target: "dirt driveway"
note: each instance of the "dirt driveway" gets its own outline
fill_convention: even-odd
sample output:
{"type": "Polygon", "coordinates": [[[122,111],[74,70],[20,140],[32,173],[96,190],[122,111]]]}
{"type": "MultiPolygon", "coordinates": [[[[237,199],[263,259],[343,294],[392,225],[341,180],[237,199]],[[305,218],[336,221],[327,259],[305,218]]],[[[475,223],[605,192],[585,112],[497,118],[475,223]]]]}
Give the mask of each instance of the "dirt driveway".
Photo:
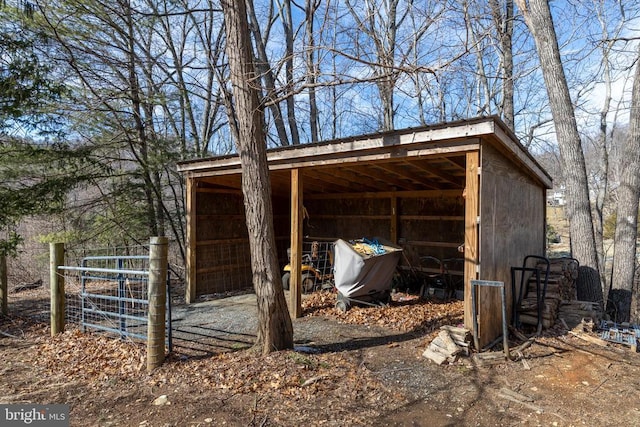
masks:
{"type": "MultiPolygon", "coordinates": [[[[148,375],[144,370],[144,348],[135,344],[71,330],[55,338],[49,338],[47,326],[31,316],[15,312],[0,322],[0,370],[0,403],[68,403],[71,407],[71,426],[195,426],[218,425],[259,426],[344,426],[355,425],[390,426],[498,426],[528,425],[561,426],[640,426],[640,357],[626,348],[613,345],[598,347],[558,329],[549,330],[524,352],[522,360],[484,365],[471,358],[462,358],[450,365],[438,366],[420,356],[440,325],[460,322],[461,304],[432,301],[399,301],[386,308],[354,308],[344,315],[333,309],[332,294],[322,294],[304,301],[304,318],[294,320],[296,351],[284,351],[261,357],[248,349],[254,337],[255,321],[253,296],[241,296],[221,302],[204,302],[175,309],[176,351],[161,368],[148,375]]],[[[29,299],[24,296],[20,307],[29,308],[29,299]]]]}

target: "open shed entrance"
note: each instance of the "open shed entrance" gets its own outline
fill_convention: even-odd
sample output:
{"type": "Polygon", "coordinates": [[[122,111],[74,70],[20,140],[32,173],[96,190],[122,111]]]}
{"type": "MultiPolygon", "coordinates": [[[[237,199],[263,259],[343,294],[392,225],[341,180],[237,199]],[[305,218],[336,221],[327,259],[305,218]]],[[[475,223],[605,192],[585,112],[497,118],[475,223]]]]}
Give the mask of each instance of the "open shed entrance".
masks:
{"type": "MultiPolygon", "coordinates": [[[[403,130],[323,143],[286,147],[268,151],[274,214],[274,224],[281,267],[287,263],[287,249],[291,248],[292,266],[300,263],[304,238],[320,240],[350,239],[377,236],[403,248],[402,268],[420,268],[422,257],[465,258],[462,267],[453,272],[464,279],[465,323],[471,327],[470,279],[510,281],[510,266],[520,265],[525,255],[543,255],[545,250],[545,192],[551,185],[550,178],[497,118],[490,117],[420,128],[403,130]]],[[[251,285],[250,259],[241,188],[240,159],[234,155],[183,162],[178,167],[187,177],[188,280],[186,301],[194,301],[197,295],[228,292],[251,285]]],[[[479,297],[479,331],[484,344],[493,340],[501,330],[499,296],[487,292],[479,297]]],[[[292,315],[299,316],[299,294],[291,293],[292,315]]],[[[300,291],[300,271],[291,271],[292,289],[300,291]]]]}

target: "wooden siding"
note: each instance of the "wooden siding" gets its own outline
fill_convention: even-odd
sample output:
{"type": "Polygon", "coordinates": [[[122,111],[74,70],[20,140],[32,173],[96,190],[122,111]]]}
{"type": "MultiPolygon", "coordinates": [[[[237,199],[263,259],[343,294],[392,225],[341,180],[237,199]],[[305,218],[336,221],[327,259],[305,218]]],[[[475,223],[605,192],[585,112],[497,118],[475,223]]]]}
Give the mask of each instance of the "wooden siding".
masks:
{"type": "Polygon", "coordinates": [[[392,192],[374,197],[345,197],[337,193],[333,198],[306,198],[304,204],[310,217],[304,233],[315,237],[351,239],[366,237],[377,237],[389,240],[403,248],[406,258],[402,263],[420,268],[420,258],[429,255],[442,259],[460,257],[457,248],[464,242],[464,201],[462,197],[462,190],[449,190],[414,193],[400,192],[392,192]]]}
{"type": "MultiPolygon", "coordinates": [[[[545,245],[545,204],[540,202],[544,197],[544,189],[529,177],[513,166],[511,162],[490,144],[483,144],[481,151],[480,226],[480,267],[479,278],[483,280],[501,281],[505,283],[507,299],[507,312],[511,317],[511,280],[510,267],[521,266],[525,255],[544,255],[545,245]]],[[[478,296],[479,330],[481,345],[487,344],[500,335],[502,330],[499,292],[495,289],[483,289],[478,296]]]]}
{"type": "Polygon", "coordinates": [[[240,192],[225,192],[212,190],[205,188],[196,188],[195,215],[196,230],[195,235],[195,289],[194,296],[242,290],[251,287],[251,267],[248,238],[244,214],[243,198],[240,192]]]}
{"type": "Polygon", "coordinates": [[[464,256],[465,260],[464,273],[464,318],[465,326],[470,330],[473,326],[471,292],[470,281],[477,278],[478,258],[479,226],[478,220],[479,210],[480,184],[479,171],[480,173],[480,156],[479,152],[473,152],[466,155],[466,183],[465,192],[464,247],[464,256]]]}

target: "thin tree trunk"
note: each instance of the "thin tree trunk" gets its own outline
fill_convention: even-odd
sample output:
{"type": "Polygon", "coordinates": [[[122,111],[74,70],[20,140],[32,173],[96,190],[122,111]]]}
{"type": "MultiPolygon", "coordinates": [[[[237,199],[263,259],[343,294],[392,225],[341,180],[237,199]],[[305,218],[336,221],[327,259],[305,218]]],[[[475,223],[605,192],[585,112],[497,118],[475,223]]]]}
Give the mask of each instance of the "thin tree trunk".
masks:
{"type": "Polygon", "coordinates": [[[315,43],[314,26],[315,12],[319,4],[318,0],[306,0],[306,36],[307,40],[306,45],[307,52],[306,53],[307,83],[309,87],[308,91],[309,101],[309,115],[311,138],[311,142],[319,142],[318,117],[318,112],[315,86],[317,81],[318,69],[315,59],[315,43]]]}
{"type": "Polygon", "coordinates": [[[623,158],[625,162],[620,180],[620,185],[617,191],[618,201],[615,240],[615,253],[612,278],[611,290],[608,298],[607,311],[614,320],[621,322],[630,321],[633,283],[636,264],[636,252],[638,213],[638,205],[640,198],[640,49],[639,47],[634,79],[630,115],[629,133],[626,144],[623,158]]]}
{"type": "MultiPolygon", "coordinates": [[[[331,139],[336,139],[340,134],[338,129],[339,123],[338,94],[337,85],[333,85],[330,87],[331,101],[331,139]]],[[[332,35],[333,45],[331,51],[331,57],[332,73],[334,76],[338,76],[337,65],[338,50],[336,45],[337,35],[337,25],[334,26],[332,35]]],[[[336,16],[338,13],[336,10],[336,16]]]]}
{"type": "Polygon", "coordinates": [[[474,28],[471,16],[469,12],[469,4],[465,1],[463,5],[465,24],[467,28],[467,33],[471,38],[471,46],[467,48],[475,53],[476,65],[476,92],[475,96],[477,104],[477,109],[474,115],[488,115],[491,111],[491,97],[489,91],[489,83],[485,69],[484,60],[484,54],[481,42],[478,37],[474,28]]]}
{"type": "Polygon", "coordinates": [[[262,77],[266,93],[266,98],[270,101],[269,106],[280,142],[282,146],[290,145],[289,138],[287,134],[284,120],[279,102],[277,102],[276,79],[269,61],[265,44],[262,39],[262,35],[260,29],[259,24],[252,1],[249,1],[247,5],[251,24],[250,28],[255,41],[256,52],[258,60],[255,67],[262,77]]]}
{"type": "Polygon", "coordinates": [[[293,24],[290,0],[284,0],[283,5],[284,10],[283,17],[283,27],[285,33],[286,49],[285,74],[286,78],[286,92],[287,116],[291,140],[291,144],[296,145],[300,144],[300,140],[295,113],[295,97],[293,69],[294,69],[294,45],[293,24]]]}
{"type": "Polygon", "coordinates": [[[604,212],[605,202],[608,192],[609,160],[607,145],[608,135],[608,115],[612,98],[611,93],[611,70],[609,54],[612,43],[608,43],[608,47],[603,47],[603,68],[605,93],[603,105],[600,114],[600,128],[598,139],[596,142],[599,160],[597,168],[598,184],[597,183],[594,209],[595,213],[594,224],[594,231],[599,263],[601,267],[601,278],[603,285],[603,289],[606,289],[606,255],[604,245],[604,212]]]}
{"type": "Polygon", "coordinates": [[[216,28],[215,21],[217,13],[213,12],[207,14],[206,25],[199,25],[193,14],[189,15],[195,29],[207,55],[207,77],[206,84],[202,87],[205,91],[203,96],[204,100],[204,109],[201,115],[201,123],[200,138],[202,146],[196,149],[203,158],[209,155],[211,141],[214,134],[221,125],[216,125],[216,118],[220,110],[224,104],[224,98],[223,89],[219,86],[214,93],[214,84],[216,80],[218,69],[218,61],[224,54],[224,29],[217,30],[215,37],[213,35],[213,29],[216,28]]]}
{"type": "MultiPolygon", "coordinates": [[[[611,283],[610,279],[611,275],[607,273],[606,250],[604,240],[604,224],[607,213],[607,202],[610,198],[609,178],[610,170],[610,152],[613,148],[615,125],[610,128],[609,123],[610,119],[612,96],[612,67],[615,60],[613,50],[616,45],[616,41],[622,32],[624,20],[619,22],[615,29],[609,30],[610,23],[607,17],[610,8],[603,2],[594,4],[594,12],[601,26],[601,38],[599,43],[601,54],[602,75],[605,91],[600,116],[599,134],[594,144],[597,152],[595,171],[596,175],[594,191],[596,195],[594,210],[594,229],[601,272],[603,290],[610,289],[611,283]]],[[[613,118],[613,123],[617,122],[617,111],[613,118]]],[[[620,144],[620,149],[624,149],[624,144],[620,144]]]]}
{"type": "Polygon", "coordinates": [[[388,19],[386,27],[386,34],[381,35],[384,41],[376,44],[378,51],[378,56],[382,65],[381,73],[385,77],[378,83],[384,110],[383,123],[383,131],[394,130],[394,119],[395,115],[394,96],[397,75],[394,69],[395,63],[395,53],[397,29],[399,25],[398,21],[402,21],[404,17],[397,21],[397,12],[398,0],[388,0],[388,19]]]}
{"type": "Polygon", "coordinates": [[[504,8],[499,0],[489,0],[495,25],[497,29],[500,42],[502,65],[502,102],[501,111],[502,119],[509,128],[515,130],[514,119],[514,92],[513,69],[514,69],[512,44],[513,40],[513,25],[514,5],[513,0],[504,0],[504,8]]]}
{"type": "MultiPolygon", "coordinates": [[[[175,72],[175,85],[180,94],[179,100],[180,104],[180,129],[179,133],[181,142],[181,154],[187,153],[187,138],[192,139],[192,143],[196,150],[196,157],[200,157],[202,144],[192,104],[191,99],[188,95],[188,86],[185,80],[184,64],[182,60],[183,52],[183,47],[176,47],[172,34],[171,22],[168,17],[164,17],[161,21],[165,35],[166,45],[171,55],[175,72]],[[188,123],[189,131],[187,128],[188,123]]],[[[206,109],[210,103],[213,97],[209,93],[204,104],[206,109]]],[[[211,71],[208,72],[207,80],[212,82],[211,71]]],[[[186,28],[186,18],[182,25],[186,28]]],[[[211,55],[207,51],[207,58],[211,55]]],[[[206,118],[203,122],[207,122],[206,118]]]]}
{"type": "Polygon", "coordinates": [[[142,176],[144,183],[144,190],[146,202],[147,217],[149,232],[152,236],[158,236],[159,234],[152,179],[148,159],[148,137],[143,117],[143,107],[140,92],[140,87],[136,73],[135,40],[134,27],[131,6],[129,0],[124,0],[122,5],[124,9],[125,13],[127,33],[127,67],[129,88],[132,106],[132,110],[135,127],[136,136],[134,137],[137,141],[132,141],[132,138],[128,138],[130,147],[133,153],[136,157],[142,168],[142,176]],[[139,146],[136,148],[136,142],[139,146]]]}
{"type": "Polygon", "coordinates": [[[535,41],[549,98],[567,189],[567,214],[570,225],[571,244],[574,257],[578,259],[581,265],[587,266],[599,271],[595,243],[585,160],[577,127],[574,110],[562,64],[556,35],[549,5],[547,0],[516,0],[535,41]]]}
{"type": "Polygon", "coordinates": [[[396,37],[398,29],[406,17],[411,6],[407,6],[407,10],[398,18],[397,14],[398,0],[382,0],[380,4],[366,1],[364,5],[347,0],[346,4],[359,30],[369,36],[376,48],[376,64],[372,66],[379,93],[382,112],[381,131],[393,130],[395,113],[394,94],[397,77],[395,66],[396,37]],[[358,13],[363,8],[366,16],[362,19],[358,13]],[[378,27],[384,27],[383,32],[378,27]]]}
{"type": "Polygon", "coordinates": [[[259,83],[254,68],[251,43],[246,10],[245,1],[222,0],[221,5],[223,10],[227,40],[226,48],[234,97],[234,111],[237,116],[238,136],[235,142],[240,158],[242,170],[242,186],[251,254],[251,266],[258,307],[258,329],[256,346],[263,354],[293,347],[293,330],[284,295],[278,266],[272,210],[270,180],[266,154],[266,136],[264,132],[263,117],[258,95],[259,83]]]}

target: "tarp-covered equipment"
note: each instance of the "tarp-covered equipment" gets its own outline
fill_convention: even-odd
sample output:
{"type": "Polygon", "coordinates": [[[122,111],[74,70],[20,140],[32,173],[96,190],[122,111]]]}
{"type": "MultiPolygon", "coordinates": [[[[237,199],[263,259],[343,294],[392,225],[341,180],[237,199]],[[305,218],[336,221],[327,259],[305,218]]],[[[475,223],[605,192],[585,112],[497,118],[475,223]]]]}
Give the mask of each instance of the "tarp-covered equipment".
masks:
{"type": "Polygon", "coordinates": [[[348,242],[339,238],[334,244],[335,256],[334,271],[335,285],[338,291],[338,300],[335,306],[345,312],[353,302],[371,305],[382,305],[389,302],[393,276],[397,265],[401,257],[402,249],[388,242],[377,239],[363,239],[348,242]]]}

